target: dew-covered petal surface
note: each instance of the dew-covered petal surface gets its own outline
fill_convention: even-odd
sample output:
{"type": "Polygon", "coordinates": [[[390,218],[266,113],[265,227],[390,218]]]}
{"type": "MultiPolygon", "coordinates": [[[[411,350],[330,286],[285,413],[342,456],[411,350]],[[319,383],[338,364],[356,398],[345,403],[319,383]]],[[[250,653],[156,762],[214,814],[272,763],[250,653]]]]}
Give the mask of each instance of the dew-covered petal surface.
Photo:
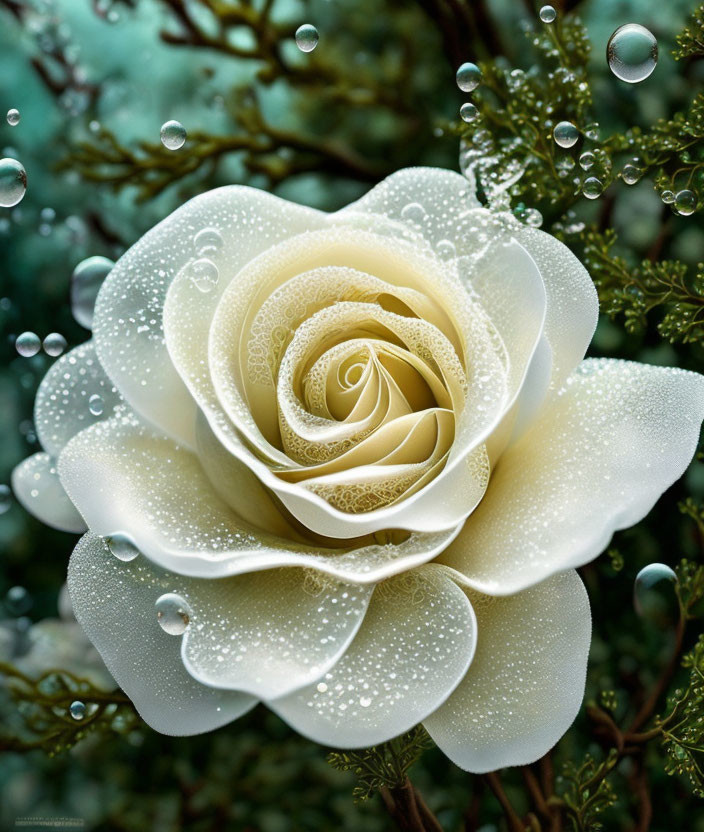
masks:
{"type": "Polygon", "coordinates": [[[75,434],[98,421],[110,418],[123,400],[97,359],[93,342],[88,341],[61,357],[52,365],[39,386],[35,400],[34,419],[38,437],[45,451],[56,456],[75,434]]]}
{"type": "MultiPolygon", "coordinates": [[[[264,530],[243,521],[217,493],[195,454],[130,417],[122,416],[97,424],[77,435],[63,450],[59,462],[62,481],[86,518],[92,531],[101,535],[129,533],[141,551],[162,567],[186,575],[214,578],[280,566],[309,566],[344,580],[362,583],[374,582],[434,558],[458,534],[459,526],[440,533],[411,535],[399,542],[369,542],[339,550],[304,544],[276,536],[267,527],[266,515],[264,530]]],[[[237,489],[238,468],[212,474],[221,477],[221,482],[237,489]]],[[[252,488],[246,478],[242,486],[252,488]]]]}
{"type": "Polygon", "coordinates": [[[241,716],[254,706],[258,700],[245,693],[221,690],[206,686],[195,680],[186,670],[180,657],[181,639],[165,632],[158,623],[154,602],[160,595],[171,590],[170,577],[155,572],[137,561],[125,563],[113,556],[103,540],[88,533],[79,541],[69,562],[68,586],[75,615],[87,635],[99,651],[109,671],[134,704],[140,715],[153,729],[168,735],[191,735],[213,730],[241,716]]]}
{"type": "Polygon", "coordinates": [[[12,486],[14,494],[24,508],[43,523],[62,531],[79,533],[86,531],[86,523],[66,493],[59,479],[55,458],[44,452],[39,452],[26,459],[12,471],[12,486]]]}
{"type": "Polygon", "coordinates": [[[476,590],[497,595],[511,594],[539,582],[556,572],[582,565],[597,556],[606,546],[614,531],[632,526],[648,513],[664,490],[681,476],[694,454],[704,413],[704,377],[689,371],[601,359],[584,361],[533,428],[503,454],[492,476],[486,495],[453,544],[441,556],[440,561],[460,571],[476,590]]]}
{"type": "Polygon", "coordinates": [[[427,565],[379,584],[375,590],[361,629],[341,660],[315,683],[292,694],[269,703],[270,707],[302,734],[321,744],[344,748],[365,747],[385,741],[405,731],[422,720],[443,702],[464,675],[474,653],[477,631],[474,613],[466,594],[455,584],[446,571],[433,565],[427,565]]]}
{"type": "Polygon", "coordinates": [[[591,634],[591,619],[587,594],[577,573],[569,571],[552,577],[540,584],[510,597],[500,598],[468,592],[477,615],[478,638],[476,654],[466,675],[449,699],[424,721],[424,725],[440,749],[461,768],[478,774],[509,766],[526,765],[543,756],[563,735],[576,717],[582,702],[591,634]]]}
{"type": "Polygon", "coordinates": [[[169,358],[164,341],[162,316],[166,293],[174,277],[185,268],[191,268],[194,280],[214,275],[210,267],[193,266],[204,258],[215,266],[218,284],[225,285],[246,262],[278,241],[320,223],[321,213],[283,200],[257,189],[238,186],[230,186],[210,191],[192,199],[147,233],[121,257],[102,286],[97,300],[93,325],[93,335],[101,362],[128,402],[144,417],[175,438],[191,444],[195,412],[195,404],[169,358]],[[196,236],[206,230],[216,232],[205,238],[196,236]]]}

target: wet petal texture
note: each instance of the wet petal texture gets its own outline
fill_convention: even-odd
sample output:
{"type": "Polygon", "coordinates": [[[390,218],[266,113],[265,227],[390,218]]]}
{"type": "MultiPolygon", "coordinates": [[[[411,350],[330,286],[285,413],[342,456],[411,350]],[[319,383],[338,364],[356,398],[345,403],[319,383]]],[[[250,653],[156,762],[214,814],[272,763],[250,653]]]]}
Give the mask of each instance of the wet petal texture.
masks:
{"type": "Polygon", "coordinates": [[[562,736],[576,717],[583,698],[591,631],[591,619],[587,594],[577,573],[570,570],[511,597],[499,598],[468,592],[477,615],[478,641],[475,657],[466,675],[450,698],[424,721],[424,725],[441,750],[460,767],[471,772],[482,773],[508,766],[525,765],[543,756],[562,736]]]}
{"type": "Polygon", "coordinates": [[[15,496],[25,509],[44,523],[62,531],[81,533],[86,530],[86,524],[65,491],[59,478],[56,461],[47,453],[40,452],[26,459],[12,471],[12,486],[15,496]]]}
{"type": "Polygon", "coordinates": [[[474,655],[477,632],[475,616],[468,598],[441,567],[428,565],[380,584],[375,590],[364,622],[357,636],[341,660],[317,682],[293,694],[271,702],[270,706],[299,732],[322,744],[344,748],[365,747],[385,741],[411,728],[444,701],[462,678],[474,655]]]}
{"type": "Polygon", "coordinates": [[[603,551],[615,530],[629,527],[645,516],[660,496],[684,472],[695,451],[704,412],[704,376],[680,370],[602,359],[585,361],[529,432],[503,454],[492,476],[485,498],[455,541],[441,556],[441,561],[461,572],[472,586],[484,593],[503,595],[517,592],[541,581],[554,573],[586,563],[603,551]]]}

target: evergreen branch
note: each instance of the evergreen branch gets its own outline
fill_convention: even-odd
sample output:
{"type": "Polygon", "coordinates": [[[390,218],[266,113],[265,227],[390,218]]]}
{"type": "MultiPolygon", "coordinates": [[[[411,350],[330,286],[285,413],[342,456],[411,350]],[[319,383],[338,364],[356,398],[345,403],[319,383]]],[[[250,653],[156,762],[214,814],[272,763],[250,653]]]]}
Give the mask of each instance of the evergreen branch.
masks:
{"type": "Polygon", "coordinates": [[[673,56],[677,59],[681,59],[693,57],[699,57],[704,55],[704,5],[700,5],[692,14],[688,23],[684,30],[676,37],[677,49],[673,51],[673,56]]]}

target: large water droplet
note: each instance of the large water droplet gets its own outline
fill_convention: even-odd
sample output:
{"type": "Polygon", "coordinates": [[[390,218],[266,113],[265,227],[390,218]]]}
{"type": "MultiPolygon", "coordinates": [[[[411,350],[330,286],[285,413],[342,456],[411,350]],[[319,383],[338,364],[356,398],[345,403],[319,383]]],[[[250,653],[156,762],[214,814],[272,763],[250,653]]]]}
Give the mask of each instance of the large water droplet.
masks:
{"type": "Polygon", "coordinates": [[[680,215],[687,216],[691,215],[695,211],[697,204],[697,197],[695,193],[689,189],[679,190],[675,196],[674,203],[674,207],[680,215]]]}
{"type": "Polygon", "coordinates": [[[642,172],[635,164],[627,163],[624,167],[622,173],[622,177],[625,183],[630,185],[634,184],[641,178],[642,172]]]}
{"type": "Polygon", "coordinates": [[[545,23],[552,23],[556,18],[557,14],[555,8],[551,5],[545,5],[540,8],[539,14],[540,20],[545,23]]]}
{"type": "Polygon", "coordinates": [[[475,64],[471,62],[464,62],[458,69],[456,73],[456,82],[459,89],[465,92],[471,92],[481,83],[482,75],[480,68],[475,64]]]}
{"type": "Polygon", "coordinates": [[[190,608],[185,600],[180,595],[173,593],[166,593],[158,598],[155,605],[158,623],[165,632],[171,635],[182,635],[188,626],[192,615],[190,608]]]}
{"type": "Polygon", "coordinates": [[[71,716],[74,720],[79,721],[83,720],[86,714],[86,706],[83,702],[79,700],[75,700],[70,704],[69,708],[69,712],[71,716]]]}
{"type": "Polygon", "coordinates": [[[87,329],[92,329],[95,303],[98,292],[102,284],[114,265],[114,261],[102,256],[93,256],[85,259],[76,266],[71,277],[70,298],[72,314],[74,318],[79,324],[87,329]]]}
{"type": "Polygon", "coordinates": [[[129,536],[122,533],[116,533],[105,538],[105,541],[110,551],[115,557],[124,562],[129,562],[135,559],[139,554],[139,550],[129,536]]]}
{"type": "Polygon", "coordinates": [[[417,202],[412,202],[405,205],[401,211],[401,218],[407,221],[415,223],[421,223],[425,220],[427,213],[422,205],[417,202]]]}
{"type": "Polygon", "coordinates": [[[634,606],[638,614],[642,616],[650,616],[657,611],[662,602],[657,592],[653,592],[653,588],[664,580],[673,584],[678,580],[676,574],[668,565],[661,563],[652,563],[640,570],[637,575],[634,584],[634,606]]]}
{"type": "Polygon", "coordinates": [[[595,161],[595,156],[593,152],[589,151],[584,151],[579,157],[579,161],[580,167],[584,170],[588,170],[594,165],[595,161]]]}
{"type": "Polygon", "coordinates": [[[5,484],[0,484],[0,515],[6,513],[10,508],[12,504],[12,493],[10,487],[5,484]]]}
{"type": "Polygon", "coordinates": [[[160,138],[163,146],[170,150],[178,150],[185,144],[187,137],[187,132],[184,126],[179,122],[175,120],[169,120],[162,125],[160,131],[160,138]]]}
{"type": "Polygon", "coordinates": [[[298,48],[303,52],[308,53],[313,51],[316,47],[319,41],[319,34],[317,28],[311,24],[303,24],[295,31],[295,41],[298,48]]]}
{"type": "Polygon", "coordinates": [[[12,108],[7,111],[6,117],[7,123],[11,126],[16,126],[20,121],[20,112],[16,108],[12,108]]]}
{"type": "Polygon", "coordinates": [[[476,106],[470,102],[465,102],[460,109],[460,115],[463,121],[470,123],[476,120],[479,116],[479,112],[476,106]]]}
{"type": "Polygon", "coordinates": [[[189,271],[190,277],[193,283],[201,292],[206,293],[211,291],[217,284],[219,277],[219,271],[216,265],[208,258],[200,258],[189,265],[189,271]]]}
{"type": "Polygon", "coordinates": [[[23,198],[26,192],[27,184],[27,177],[26,172],[22,164],[18,161],[12,158],[7,157],[0,160],[0,206],[5,207],[12,207],[18,204],[23,198]]]}
{"type": "Polygon", "coordinates": [[[649,77],[655,68],[658,58],[658,47],[657,40],[649,30],[639,24],[629,23],[621,26],[614,31],[607,44],[607,59],[610,69],[617,78],[628,83],[638,83],[649,77]]]}
{"type": "Polygon", "coordinates": [[[219,231],[214,228],[205,228],[200,231],[194,236],[193,243],[196,254],[200,257],[211,255],[220,250],[223,244],[223,240],[219,231]]]}
{"type": "Polygon", "coordinates": [[[95,416],[99,416],[103,414],[104,410],[104,402],[101,396],[97,393],[90,396],[88,404],[89,404],[89,409],[91,414],[95,416]]]}
{"type": "Polygon", "coordinates": [[[41,341],[38,335],[30,331],[26,331],[19,335],[15,342],[15,346],[18,353],[24,357],[31,357],[37,354],[41,347],[41,341]]]}
{"type": "Polygon", "coordinates": [[[661,197],[662,201],[666,204],[670,204],[674,203],[675,199],[675,193],[671,190],[667,189],[662,192],[661,197]]]}
{"type": "Polygon", "coordinates": [[[67,342],[63,335],[54,331],[46,336],[43,341],[43,349],[46,354],[52,357],[56,357],[62,354],[66,348],[67,342]]]}
{"type": "Polygon", "coordinates": [[[589,177],[583,182],[582,192],[584,196],[590,199],[596,199],[601,195],[603,188],[602,182],[597,177],[589,177]]]}
{"type": "Polygon", "coordinates": [[[573,123],[567,121],[561,121],[553,128],[553,138],[558,145],[563,148],[570,148],[576,143],[579,137],[579,132],[573,123]]]}

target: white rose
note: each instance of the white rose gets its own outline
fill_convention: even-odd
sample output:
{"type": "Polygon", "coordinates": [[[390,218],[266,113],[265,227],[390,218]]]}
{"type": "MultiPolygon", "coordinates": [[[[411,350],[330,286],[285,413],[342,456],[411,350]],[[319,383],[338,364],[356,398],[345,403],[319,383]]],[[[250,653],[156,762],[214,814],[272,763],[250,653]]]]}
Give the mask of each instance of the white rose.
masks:
{"type": "Polygon", "coordinates": [[[163,733],[187,735],[217,728],[263,701],[302,734],[329,746],[357,747],[380,743],[422,721],[440,748],[461,767],[477,772],[534,761],[546,752],[572,723],[582,700],[590,636],[590,611],[576,568],[602,552],[613,532],[639,521],[692,458],[704,412],[704,381],[698,374],[619,361],[582,360],[597,321],[597,298],[588,274],[564,245],[548,235],[482,209],[464,177],[441,169],[409,169],[392,176],[347,209],[328,215],[246,187],[225,187],[194,198],[149,232],[120,259],[98,295],[92,340],[56,362],[39,388],[35,424],[44,449],[17,468],[13,482],[21,500],[49,523],[68,530],[90,529],[73,552],[68,579],[76,616],[147,723],[163,733]],[[112,555],[104,537],[126,534],[142,554],[128,562],[112,555]],[[91,415],[88,399],[101,395],[103,414],[91,415]]]}

